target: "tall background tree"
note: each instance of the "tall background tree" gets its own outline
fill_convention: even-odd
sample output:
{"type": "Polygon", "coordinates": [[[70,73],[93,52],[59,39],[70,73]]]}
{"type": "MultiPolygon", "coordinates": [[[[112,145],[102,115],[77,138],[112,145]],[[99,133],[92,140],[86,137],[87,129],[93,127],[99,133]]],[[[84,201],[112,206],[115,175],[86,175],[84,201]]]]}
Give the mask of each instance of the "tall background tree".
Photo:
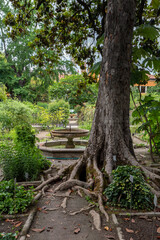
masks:
{"type": "MultiPolygon", "coordinates": [[[[8,16],[12,16],[16,14],[17,10],[12,7],[9,3],[11,1],[1,1],[0,6],[1,17],[0,20],[0,34],[1,44],[3,49],[1,57],[1,62],[0,66],[1,70],[0,81],[6,85],[8,91],[11,95],[13,97],[17,96],[19,99],[24,100],[34,101],[47,100],[47,94],[46,94],[48,87],[54,80],[58,80],[60,73],[75,73],[74,65],[72,62],[64,58],[60,62],[53,51],[44,46],[40,49],[31,48],[30,46],[32,41],[34,40],[38,41],[38,37],[35,33],[35,26],[36,24],[32,16],[32,24],[30,24],[26,33],[15,37],[9,38],[8,35],[10,31],[8,27],[5,26],[3,19],[6,15],[8,16]],[[39,56],[43,54],[43,64],[37,60],[35,56],[38,51],[39,56]],[[49,61],[47,60],[47,56],[49,56],[49,61]]],[[[13,26],[12,31],[14,31],[13,23],[11,20],[10,24],[13,26]]]]}

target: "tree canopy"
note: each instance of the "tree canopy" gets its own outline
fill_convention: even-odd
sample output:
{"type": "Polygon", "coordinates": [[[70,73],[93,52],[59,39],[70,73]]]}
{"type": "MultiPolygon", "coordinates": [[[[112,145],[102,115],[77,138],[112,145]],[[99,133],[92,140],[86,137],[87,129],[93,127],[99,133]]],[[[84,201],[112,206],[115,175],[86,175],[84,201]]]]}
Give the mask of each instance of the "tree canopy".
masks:
{"type": "MultiPolygon", "coordinates": [[[[49,0],[45,1],[41,0],[37,1],[25,1],[9,0],[16,11],[15,15],[9,12],[5,19],[5,23],[9,26],[10,35],[13,39],[17,36],[28,33],[31,25],[35,27],[35,36],[29,44],[35,50],[34,61],[41,65],[45,65],[45,61],[51,61],[52,63],[58,60],[65,52],[69,53],[76,63],[83,69],[87,66],[92,66],[96,61],[99,56],[101,59],[104,35],[105,18],[107,11],[107,0],[76,0],[67,1],[59,0],[49,0]],[[44,55],[42,48],[49,48],[54,54],[54,56],[48,54],[44,55]]],[[[144,71],[153,71],[154,68],[156,74],[159,69],[159,50],[157,37],[159,36],[158,19],[160,12],[159,0],[154,0],[150,3],[146,0],[137,0],[135,25],[134,29],[133,50],[133,74],[132,79],[145,80],[144,75],[144,71]],[[137,72],[141,72],[138,76],[137,72]]]]}
{"type": "MultiPolygon", "coordinates": [[[[1,70],[0,81],[6,85],[8,91],[12,97],[16,96],[23,100],[37,101],[46,99],[46,91],[48,87],[53,81],[54,79],[58,79],[60,73],[68,72],[69,73],[74,73],[75,71],[74,67],[72,62],[64,58],[60,61],[55,60],[55,56],[54,52],[50,49],[43,46],[43,53],[44,59],[43,66],[39,61],[38,63],[35,56],[36,54],[36,49],[30,47],[30,43],[36,38],[35,27],[35,23],[29,25],[27,34],[22,34],[12,38],[9,37],[9,27],[5,26],[3,18],[6,16],[14,15],[18,12],[13,7],[9,1],[1,1],[0,6],[1,17],[0,18],[0,30],[1,34],[0,39],[4,50],[0,60],[0,72],[1,70]],[[46,60],[46,55],[50,56],[50,61],[46,60]],[[54,61],[50,62],[52,57],[54,57],[54,61]]],[[[14,26],[12,30],[14,31],[14,26]]]]}

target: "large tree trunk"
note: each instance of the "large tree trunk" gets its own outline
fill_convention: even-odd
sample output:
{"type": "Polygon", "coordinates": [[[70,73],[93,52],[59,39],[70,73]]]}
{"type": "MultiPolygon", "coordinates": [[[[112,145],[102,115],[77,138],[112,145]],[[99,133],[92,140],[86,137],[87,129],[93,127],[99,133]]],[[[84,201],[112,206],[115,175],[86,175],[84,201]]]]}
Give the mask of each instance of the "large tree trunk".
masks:
{"type": "Polygon", "coordinates": [[[131,54],[132,48],[132,37],[134,21],[135,9],[134,0],[130,0],[126,1],[122,0],[108,0],[107,14],[105,28],[105,36],[103,53],[102,66],[99,85],[99,90],[95,113],[88,145],[83,155],[73,169],[71,173],[68,181],[60,185],[56,190],[60,190],[77,185],[86,188],[91,188],[98,197],[99,200],[104,188],[104,177],[103,173],[107,174],[109,182],[112,180],[111,171],[119,165],[124,165],[128,164],[140,167],[146,176],[150,178],[156,191],[152,188],[153,192],[159,195],[157,185],[159,185],[160,180],[159,176],[151,172],[139,164],[136,159],[133,148],[129,124],[130,83],[131,54]]]}
{"type": "Polygon", "coordinates": [[[130,74],[131,62],[132,40],[133,27],[134,23],[135,7],[134,0],[125,1],[123,0],[113,0],[108,3],[105,31],[105,39],[104,44],[102,65],[98,98],[89,143],[87,151],[90,156],[94,154],[99,167],[104,167],[107,173],[111,176],[112,169],[116,167],[116,165],[122,164],[126,164],[127,155],[123,148],[128,148],[128,153],[134,157],[134,154],[129,126],[129,114],[130,92],[130,74]]]}

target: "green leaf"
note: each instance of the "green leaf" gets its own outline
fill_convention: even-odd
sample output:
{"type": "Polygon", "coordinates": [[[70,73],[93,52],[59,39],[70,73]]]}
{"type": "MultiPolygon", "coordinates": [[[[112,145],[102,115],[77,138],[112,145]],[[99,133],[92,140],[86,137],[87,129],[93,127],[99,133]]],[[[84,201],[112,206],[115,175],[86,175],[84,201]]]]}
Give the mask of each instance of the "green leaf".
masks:
{"type": "Polygon", "coordinates": [[[104,34],[99,38],[98,39],[96,45],[99,46],[97,45],[103,44],[104,40],[104,34]]]}
{"type": "Polygon", "coordinates": [[[101,63],[101,61],[100,61],[96,63],[95,63],[91,69],[90,68],[90,73],[94,74],[94,72],[97,77],[100,73],[101,63]]]}
{"type": "Polygon", "coordinates": [[[152,8],[159,9],[160,7],[160,1],[158,0],[152,0],[151,5],[154,7],[152,8]]]}
{"type": "Polygon", "coordinates": [[[139,26],[138,26],[135,31],[136,35],[139,35],[147,39],[154,40],[159,36],[159,29],[155,27],[148,24],[149,25],[145,25],[143,24],[139,26]]]}

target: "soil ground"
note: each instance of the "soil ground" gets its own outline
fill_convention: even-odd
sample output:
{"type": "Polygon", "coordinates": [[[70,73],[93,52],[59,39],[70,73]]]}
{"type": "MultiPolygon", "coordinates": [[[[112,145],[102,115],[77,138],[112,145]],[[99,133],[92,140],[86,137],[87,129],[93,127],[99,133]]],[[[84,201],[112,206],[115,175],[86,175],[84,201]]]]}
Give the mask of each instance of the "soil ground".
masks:
{"type": "MultiPolygon", "coordinates": [[[[82,208],[88,206],[90,202],[88,202],[85,198],[81,197],[74,192],[70,196],[67,201],[67,208],[63,209],[61,206],[64,197],[58,197],[53,194],[53,191],[55,186],[51,186],[43,197],[38,201],[37,206],[38,211],[33,221],[32,225],[26,239],[39,240],[80,240],[84,239],[91,240],[104,240],[113,239],[118,240],[116,225],[113,224],[111,216],[108,224],[105,220],[101,215],[102,221],[101,231],[95,230],[95,227],[93,225],[93,220],[90,215],[88,211],[72,216],[69,214],[74,211],[78,211],[82,208]]],[[[160,226],[160,217],[153,218],[144,218],[142,214],[142,217],[133,217],[131,218],[118,216],[118,220],[123,232],[124,238],[126,240],[151,240],[160,239],[160,235],[157,231],[160,226]]],[[[0,232],[11,232],[20,231],[26,219],[27,218],[22,218],[11,221],[0,220],[0,232]],[[17,227],[16,227],[19,222],[23,222],[17,227]]],[[[150,160],[150,156],[148,152],[148,148],[144,147],[142,148],[136,148],[135,151],[138,160],[147,164],[150,160]]],[[[54,160],[55,165],[59,167],[66,165],[75,160],[66,161],[62,160],[54,160]]],[[[40,139],[51,139],[47,131],[44,132],[41,132],[36,136],[40,139]]],[[[140,144],[140,142],[133,137],[134,144],[140,144]]],[[[94,209],[98,211],[95,207],[94,209]]]]}
{"type": "Polygon", "coordinates": [[[142,215],[142,216],[126,217],[118,217],[118,220],[122,229],[124,237],[125,240],[155,240],[160,239],[160,217],[149,217],[142,215]]]}
{"type": "MultiPolygon", "coordinates": [[[[100,231],[95,230],[92,224],[92,219],[88,212],[80,213],[74,216],[70,216],[70,212],[78,211],[83,208],[89,204],[84,198],[82,198],[74,193],[72,193],[71,198],[68,199],[67,204],[67,210],[64,209],[60,206],[63,200],[63,197],[55,197],[53,194],[53,188],[51,188],[43,198],[39,201],[38,206],[39,211],[38,211],[31,228],[29,234],[30,238],[36,240],[45,240],[43,239],[52,240],[80,240],[85,239],[90,240],[107,239],[107,235],[113,236],[113,239],[117,239],[116,232],[114,231],[107,232],[103,229],[106,225],[105,221],[103,221],[102,226],[102,230],[100,231]],[[45,229],[41,233],[35,232],[34,229],[45,229]],[[51,211],[46,209],[54,209],[56,208],[58,209],[51,211]]],[[[113,229],[111,222],[109,227],[113,229]]]]}

